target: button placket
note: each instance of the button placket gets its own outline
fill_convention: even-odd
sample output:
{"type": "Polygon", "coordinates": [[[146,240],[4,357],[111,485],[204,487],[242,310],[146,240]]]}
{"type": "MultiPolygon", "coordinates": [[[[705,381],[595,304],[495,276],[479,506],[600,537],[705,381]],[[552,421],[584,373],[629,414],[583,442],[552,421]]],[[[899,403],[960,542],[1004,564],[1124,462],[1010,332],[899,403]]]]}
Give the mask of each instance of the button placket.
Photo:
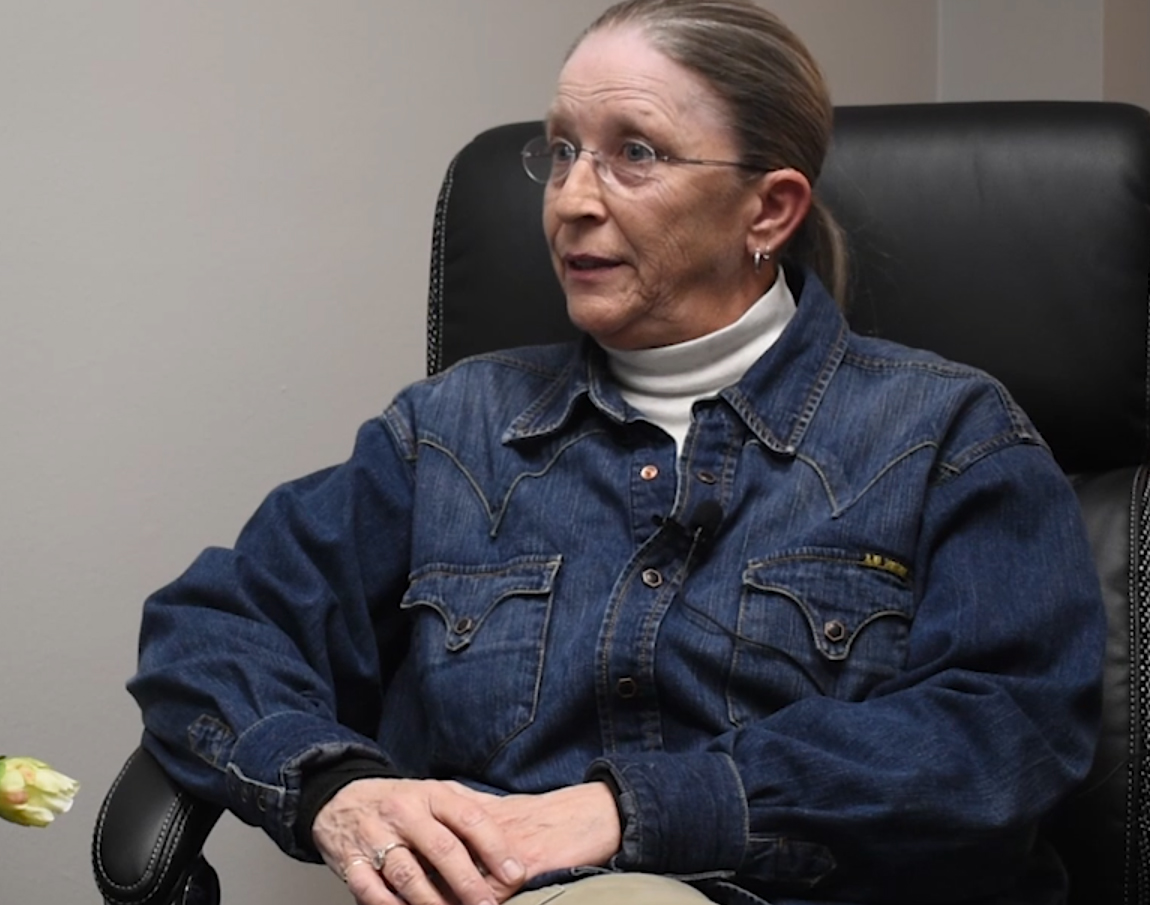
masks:
{"type": "Polygon", "coordinates": [[[653,660],[656,635],[649,630],[670,603],[669,592],[678,573],[680,552],[670,541],[670,533],[656,531],[674,505],[680,481],[669,437],[661,436],[654,442],[635,447],[629,465],[630,505],[635,551],[626,571],[620,574],[609,612],[603,624],[611,628],[600,636],[607,648],[600,655],[601,671],[597,671],[597,689],[601,694],[604,739],[622,749],[657,744],[662,723],[655,720],[655,742],[651,742],[649,690],[654,682],[648,667],[653,660]]]}

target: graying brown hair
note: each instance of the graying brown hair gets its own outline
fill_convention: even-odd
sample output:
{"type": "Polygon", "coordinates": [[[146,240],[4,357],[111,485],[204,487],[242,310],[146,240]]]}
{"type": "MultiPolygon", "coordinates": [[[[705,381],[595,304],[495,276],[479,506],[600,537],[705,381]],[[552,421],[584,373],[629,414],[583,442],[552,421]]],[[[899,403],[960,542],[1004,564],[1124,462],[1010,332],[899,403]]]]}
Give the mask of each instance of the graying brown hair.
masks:
{"type": "MultiPolygon", "coordinates": [[[[609,8],[581,35],[575,47],[591,32],[630,25],[640,28],[656,49],[678,64],[704,78],[726,105],[744,163],[763,170],[792,168],[802,173],[814,187],[819,176],[832,134],[833,110],[827,86],[819,67],[804,44],[778,17],[749,0],[625,0],[609,8]]],[[[810,266],[840,303],[844,299],[847,276],[847,255],[843,233],[828,209],[815,197],[809,214],[783,251],[785,259],[810,266]]]]}

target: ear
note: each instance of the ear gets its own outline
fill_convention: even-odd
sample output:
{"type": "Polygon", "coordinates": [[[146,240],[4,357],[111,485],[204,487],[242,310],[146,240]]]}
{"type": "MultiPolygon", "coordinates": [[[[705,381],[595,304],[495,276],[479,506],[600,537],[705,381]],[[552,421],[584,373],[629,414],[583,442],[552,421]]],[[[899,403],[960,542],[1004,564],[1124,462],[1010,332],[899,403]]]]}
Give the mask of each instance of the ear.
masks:
{"type": "Polygon", "coordinates": [[[768,250],[776,257],[806,217],[812,203],[812,188],[806,177],[796,169],[784,168],[766,173],[758,180],[756,192],[757,206],[747,237],[747,251],[752,257],[757,250],[768,250]]]}

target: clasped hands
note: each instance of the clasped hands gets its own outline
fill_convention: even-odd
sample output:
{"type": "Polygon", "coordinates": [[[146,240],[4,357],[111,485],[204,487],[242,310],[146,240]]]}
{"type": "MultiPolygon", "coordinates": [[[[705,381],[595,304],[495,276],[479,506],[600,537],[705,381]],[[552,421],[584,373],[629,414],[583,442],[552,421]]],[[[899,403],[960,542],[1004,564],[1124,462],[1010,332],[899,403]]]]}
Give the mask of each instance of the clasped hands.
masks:
{"type": "Polygon", "coordinates": [[[528,878],[553,870],[576,866],[605,864],[619,849],[621,832],[614,797],[606,785],[595,781],[540,794],[500,796],[479,792],[452,781],[389,779],[362,779],[345,786],[318,812],[312,836],[326,864],[345,880],[358,905],[497,905],[513,895],[528,878]]]}

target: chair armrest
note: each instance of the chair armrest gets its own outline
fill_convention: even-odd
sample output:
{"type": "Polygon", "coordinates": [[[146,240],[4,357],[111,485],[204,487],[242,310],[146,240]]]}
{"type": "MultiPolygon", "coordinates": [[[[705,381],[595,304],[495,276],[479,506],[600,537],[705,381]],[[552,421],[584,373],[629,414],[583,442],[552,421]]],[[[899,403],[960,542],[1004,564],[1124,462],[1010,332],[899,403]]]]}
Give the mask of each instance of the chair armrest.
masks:
{"type": "Polygon", "coordinates": [[[167,905],[171,903],[218,903],[218,884],[215,873],[199,853],[223,809],[195,797],[174,783],[151,754],[140,747],[131,755],[106,796],[99,813],[92,842],[93,869],[100,891],[108,905],[167,905]]]}
{"type": "Polygon", "coordinates": [[[1056,810],[1046,828],[1048,838],[1055,844],[1070,875],[1069,905],[1129,905],[1145,902],[1150,862],[1145,816],[1150,810],[1150,776],[1144,755],[1150,697],[1150,635],[1147,631],[1150,605],[1150,467],[1143,465],[1076,477],[1075,486],[1099,575],[1109,628],[1104,670],[1101,731],[1091,772],[1081,786],[1056,810]]]}

